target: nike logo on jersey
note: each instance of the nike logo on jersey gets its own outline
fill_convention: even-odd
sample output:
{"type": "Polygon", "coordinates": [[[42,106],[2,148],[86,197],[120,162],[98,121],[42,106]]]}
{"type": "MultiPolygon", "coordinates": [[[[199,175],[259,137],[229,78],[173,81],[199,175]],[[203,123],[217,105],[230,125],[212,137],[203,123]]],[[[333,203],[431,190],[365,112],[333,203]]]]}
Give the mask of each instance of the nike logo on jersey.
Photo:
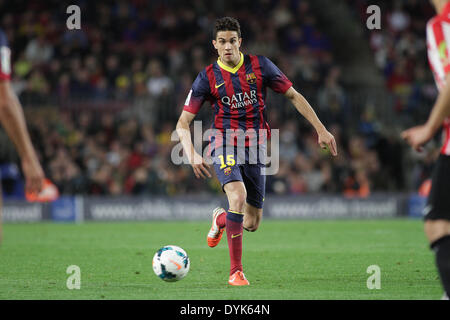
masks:
{"type": "Polygon", "coordinates": [[[225,82],[222,83],[218,85],[216,83],[215,87],[216,89],[225,84],[225,82]]]}

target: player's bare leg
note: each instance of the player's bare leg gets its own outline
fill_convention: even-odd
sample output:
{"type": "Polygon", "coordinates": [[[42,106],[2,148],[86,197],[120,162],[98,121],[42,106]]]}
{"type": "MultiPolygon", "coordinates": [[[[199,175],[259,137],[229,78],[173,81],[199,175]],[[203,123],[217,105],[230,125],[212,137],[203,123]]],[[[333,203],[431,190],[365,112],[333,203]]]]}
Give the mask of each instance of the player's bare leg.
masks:
{"type": "Polygon", "coordinates": [[[258,208],[246,202],[244,208],[244,215],[243,228],[248,231],[253,232],[257,230],[261,221],[262,217],[263,210],[262,208],[258,208]]]}
{"type": "Polygon", "coordinates": [[[229,250],[230,258],[230,277],[228,283],[235,286],[249,285],[248,281],[245,277],[243,272],[242,261],[241,263],[242,255],[243,221],[244,217],[244,207],[247,194],[245,186],[242,181],[232,181],[224,185],[224,190],[227,196],[229,204],[229,209],[226,218],[226,230],[229,250]]]}
{"type": "Polygon", "coordinates": [[[426,220],[424,224],[424,230],[430,244],[439,239],[447,235],[450,235],[450,221],[440,219],[438,220],[426,220]]]}
{"type": "Polygon", "coordinates": [[[229,210],[237,212],[243,213],[244,208],[246,201],[247,192],[244,183],[241,181],[233,181],[224,185],[224,190],[227,196],[229,205],[229,210]]]}
{"type": "Polygon", "coordinates": [[[2,241],[3,237],[2,232],[2,208],[0,208],[0,246],[2,245],[2,241]]]}

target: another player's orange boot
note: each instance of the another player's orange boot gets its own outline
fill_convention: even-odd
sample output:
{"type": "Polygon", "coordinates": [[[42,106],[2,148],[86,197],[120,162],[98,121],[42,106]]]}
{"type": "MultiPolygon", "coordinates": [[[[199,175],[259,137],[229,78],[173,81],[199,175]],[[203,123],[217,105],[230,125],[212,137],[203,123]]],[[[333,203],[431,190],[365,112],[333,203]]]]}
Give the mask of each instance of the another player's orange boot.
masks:
{"type": "Polygon", "coordinates": [[[250,285],[249,281],[246,279],[244,273],[241,271],[237,271],[232,275],[230,277],[228,283],[231,285],[235,286],[239,286],[250,285]]]}
{"type": "Polygon", "coordinates": [[[212,226],[207,236],[207,242],[209,247],[213,247],[217,246],[221,239],[225,228],[220,228],[217,224],[217,218],[220,214],[225,213],[226,215],[226,211],[223,208],[219,207],[213,210],[212,226]]]}

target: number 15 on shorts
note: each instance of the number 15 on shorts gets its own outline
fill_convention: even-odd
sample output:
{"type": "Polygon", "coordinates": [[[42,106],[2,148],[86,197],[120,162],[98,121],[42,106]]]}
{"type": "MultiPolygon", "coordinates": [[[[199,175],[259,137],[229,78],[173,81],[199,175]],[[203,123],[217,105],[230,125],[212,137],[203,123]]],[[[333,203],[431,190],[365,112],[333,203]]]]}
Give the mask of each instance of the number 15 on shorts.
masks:
{"type": "Polygon", "coordinates": [[[227,166],[233,166],[237,163],[236,162],[234,158],[234,155],[227,155],[226,158],[226,163],[223,155],[218,155],[218,157],[220,160],[220,165],[221,163],[220,169],[222,169],[226,167],[227,166]]]}

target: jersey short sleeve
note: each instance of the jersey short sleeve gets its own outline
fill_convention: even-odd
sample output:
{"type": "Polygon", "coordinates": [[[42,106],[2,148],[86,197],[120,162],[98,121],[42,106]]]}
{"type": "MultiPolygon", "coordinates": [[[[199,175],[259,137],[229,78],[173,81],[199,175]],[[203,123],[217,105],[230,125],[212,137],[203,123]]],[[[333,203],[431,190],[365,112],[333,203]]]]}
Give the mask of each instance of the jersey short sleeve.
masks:
{"type": "Polygon", "coordinates": [[[10,78],[11,72],[10,49],[9,49],[6,36],[2,30],[0,28],[0,80],[9,80],[10,78]]]}
{"type": "Polygon", "coordinates": [[[284,94],[292,85],[292,83],[286,76],[271,60],[264,56],[260,56],[260,60],[263,76],[266,83],[268,87],[269,87],[276,92],[284,94]]]}
{"type": "Polygon", "coordinates": [[[426,33],[427,31],[427,39],[428,53],[430,61],[433,71],[437,73],[442,80],[450,71],[449,47],[450,43],[450,25],[448,22],[444,22],[439,19],[431,19],[427,24],[426,33]]]}
{"type": "Polygon", "coordinates": [[[194,114],[197,114],[203,104],[205,100],[207,100],[210,95],[211,90],[210,89],[209,81],[206,74],[205,69],[199,73],[193,84],[191,89],[187,97],[184,105],[183,110],[190,112],[194,114]]]}

